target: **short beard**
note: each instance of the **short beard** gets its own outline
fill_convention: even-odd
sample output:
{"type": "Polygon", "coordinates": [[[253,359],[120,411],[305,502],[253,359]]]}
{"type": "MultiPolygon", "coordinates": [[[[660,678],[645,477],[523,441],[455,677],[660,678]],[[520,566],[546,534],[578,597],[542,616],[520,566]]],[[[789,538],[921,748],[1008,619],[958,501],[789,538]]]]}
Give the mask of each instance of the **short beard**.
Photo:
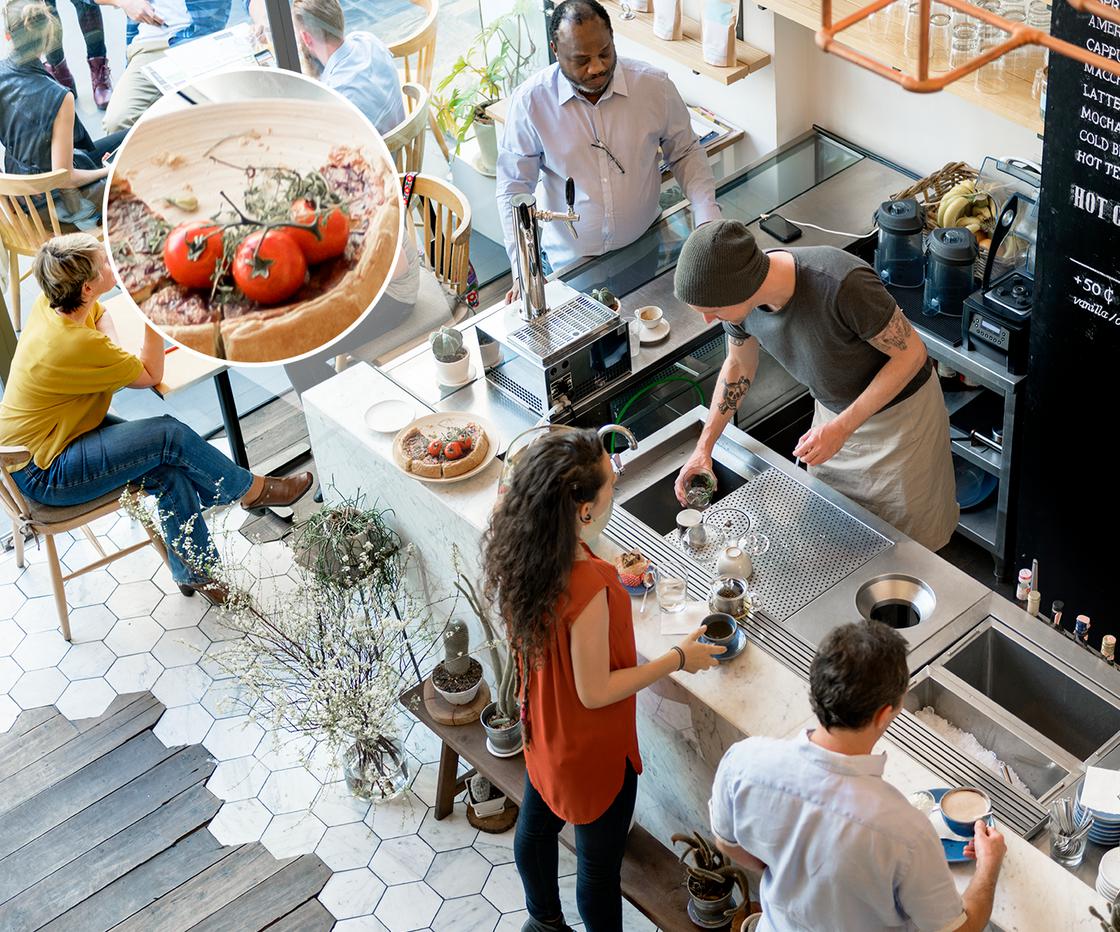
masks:
{"type": "Polygon", "coordinates": [[[607,77],[607,80],[601,88],[593,88],[578,83],[565,73],[565,76],[576,90],[584,94],[604,94],[613,81],[613,76],[617,67],[617,57],[615,61],[612,65],[607,77]]]}

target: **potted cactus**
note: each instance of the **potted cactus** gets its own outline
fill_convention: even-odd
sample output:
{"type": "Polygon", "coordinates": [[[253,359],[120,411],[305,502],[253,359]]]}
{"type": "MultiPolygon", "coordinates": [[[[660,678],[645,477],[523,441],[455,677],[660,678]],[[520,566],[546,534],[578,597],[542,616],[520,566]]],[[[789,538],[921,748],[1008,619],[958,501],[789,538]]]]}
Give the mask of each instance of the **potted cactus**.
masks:
{"type": "Polygon", "coordinates": [[[674,845],[682,843],[686,847],[679,859],[687,865],[687,887],[690,897],[688,908],[689,916],[696,925],[706,928],[720,927],[733,917],[736,911],[734,893],[737,885],[744,902],[749,903],[749,881],[744,871],[728,861],[722,853],[697,831],[691,835],[675,833],[671,839],[674,845]],[[691,857],[692,865],[686,864],[691,857]]]}
{"type": "Polygon", "coordinates": [[[432,683],[437,693],[451,705],[466,705],[475,700],[481,684],[483,671],[480,662],[470,656],[469,634],[466,624],[461,621],[452,621],[444,633],[445,658],[435,665],[432,674],[432,683]]]}
{"type": "Polygon", "coordinates": [[[482,626],[487,639],[495,685],[494,698],[481,712],[481,721],[487,735],[487,748],[494,756],[511,758],[522,750],[522,732],[518,699],[518,675],[516,661],[512,647],[506,638],[497,635],[489,615],[469,578],[460,572],[455,587],[465,598],[482,626]]]}
{"type": "Polygon", "coordinates": [[[469,355],[465,346],[462,333],[454,328],[443,327],[429,335],[429,341],[436,364],[438,381],[444,385],[458,385],[466,382],[469,376],[469,355]]]}
{"type": "Polygon", "coordinates": [[[484,776],[477,774],[468,781],[468,802],[476,817],[484,818],[500,814],[504,810],[507,797],[484,776]]]}
{"type": "Polygon", "coordinates": [[[595,300],[617,313],[620,311],[620,303],[618,299],[608,287],[593,289],[590,296],[595,300]]]}

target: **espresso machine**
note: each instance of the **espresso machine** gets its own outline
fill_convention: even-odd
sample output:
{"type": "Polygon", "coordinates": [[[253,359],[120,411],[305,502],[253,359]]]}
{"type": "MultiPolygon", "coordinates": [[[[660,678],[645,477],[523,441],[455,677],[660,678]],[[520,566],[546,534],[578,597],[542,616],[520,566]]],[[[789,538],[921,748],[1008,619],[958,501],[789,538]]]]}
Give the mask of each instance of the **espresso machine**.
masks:
{"type": "Polygon", "coordinates": [[[496,363],[485,370],[489,383],[545,422],[597,397],[632,371],[628,326],[611,309],[558,280],[547,281],[541,267],[539,222],[566,222],[574,237],[579,215],[574,212],[575,187],[570,177],[566,187],[567,213],[559,213],[538,208],[533,194],[516,195],[510,200],[516,238],[517,272],[522,300],[487,318],[475,326],[481,340],[498,344],[501,350],[496,363]]]}

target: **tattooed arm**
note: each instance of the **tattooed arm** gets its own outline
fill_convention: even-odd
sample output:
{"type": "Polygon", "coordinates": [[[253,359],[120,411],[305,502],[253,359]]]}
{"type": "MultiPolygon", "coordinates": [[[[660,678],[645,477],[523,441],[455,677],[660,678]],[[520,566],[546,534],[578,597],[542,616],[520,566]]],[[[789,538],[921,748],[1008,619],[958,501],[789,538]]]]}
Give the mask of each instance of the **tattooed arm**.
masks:
{"type": "Polygon", "coordinates": [[[927,354],[925,345],[897,306],[886,326],[867,342],[888,357],[883,366],[859,396],[831,422],[822,428],[813,428],[801,438],[794,454],[811,466],[819,465],[832,457],[855,430],[894,399],[897,395],[921,369],[926,362],[927,354]]]}
{"type": "Polygon", "coordinates": [[[759,363],[759,341],[752,336],[742,340],[728,335],[728,352],[717,380],[707,419],[695,449],[678,475],[675,485],[678,500],[683,504],[685,500],[685,487],[689,476],[702,469],[711,468],[711,452],[725,428],[732,420],[756,375],[759,363]]]}

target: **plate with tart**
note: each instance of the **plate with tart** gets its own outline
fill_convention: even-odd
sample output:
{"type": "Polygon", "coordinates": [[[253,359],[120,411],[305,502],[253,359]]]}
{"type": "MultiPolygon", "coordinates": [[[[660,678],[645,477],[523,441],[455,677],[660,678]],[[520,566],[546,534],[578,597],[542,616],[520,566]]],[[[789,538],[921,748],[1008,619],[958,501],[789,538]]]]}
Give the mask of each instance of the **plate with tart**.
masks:
{"type": "Polygon", "coordinates": [[[457,482],[477,475],[487,468],[498,452],[499,438],[493,426],[483,418],[463,413],[436,413],[420,417],[404,428],[394,437],[393,448],[394,463],[405,473],[419,480],[432,483],[457,482]]]}
{"type": "Polygon", "coordinates": [[[331,99],[312,100],[292,98],[203,103],[184,110],[148,114],[137,123],[120,150],[108,185],[104,219],[110,258],[119,282],[152,325],[173,342],[210,356],[240,363],[278,363],[323,349],[352,328],[377,301],[388,282],[403,232],[399,177],[382,140],[352,104],[333,94],[331,99]]]}

